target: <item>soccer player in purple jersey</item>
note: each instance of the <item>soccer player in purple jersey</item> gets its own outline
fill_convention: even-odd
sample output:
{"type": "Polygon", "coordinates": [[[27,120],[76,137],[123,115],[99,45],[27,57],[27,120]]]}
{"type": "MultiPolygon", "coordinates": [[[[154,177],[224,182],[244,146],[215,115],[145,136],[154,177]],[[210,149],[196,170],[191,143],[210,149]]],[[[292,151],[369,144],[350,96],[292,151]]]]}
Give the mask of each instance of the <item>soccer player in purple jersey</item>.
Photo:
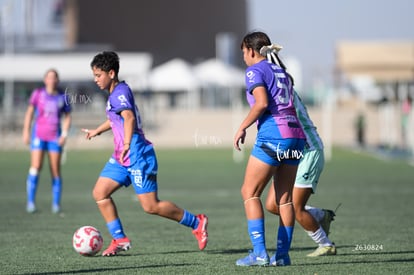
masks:
{"type": "Polygon", "coordinates": [[[192,228],[192,232],[198,241],[199,250],[203,250],[207,246],[208,236],[207,230],[208,218],[203,214],[195,215],[179,207],[172,202],[159,200],[157,192],[157,178],[158,166],[155,152],[152,143],[145,138],[138,109],[135,103],[133,93],[126,83],[118,80],[119,64],[119,56],[114,52],[103,52],[96,55],[91,63],[95,83],[103,90],[107,90],[109,94],[106,108],[107,120],[93,130],[82,129],[86,134],[86,138],[90,139],[111,129],[114,137],[114,153],[103,169],[93,189],[93,196],[113,238],[108,248],[102,252],[102,256],[113,256],[122,251],[128,250],[131,246],[129,238],[125,235],[121,221],[118,214],[116,206],[111,196],[114,192],[123,186],[127,187],[132,184],[138,199],[145,212],[174,220],[185,226],[192,228]]]}
{"type": "Polygon", "coordinates": [[[234,147],[240,151],[239,143],[244,143],[247,128],[256,122],[258,131],[255,143],[248,161],[241,193],[244,202],[248,231],[253,248],[252,252],[246,257],[237,260],[236,265],[243,266],[268,265],[270,260],[266,250],[264,217],[263,208],[260,197],[265,187],[272,178],[276,196],[276,204],[279,208],[280,215],[274,264],[280,266],[291,265],[289,251],[293,233],[295,218],[292,202],[292,192],[298,166],[305,143],[305,136],[298,120],[294,105],[293,84],[293,79],[287,74],[285,66],[276,54],[270,63],[263,50],[269,47],[280,47],[272,44],[268,36],[262,32],[253,32],[246,35],[241,44],[244,61],[248,67],[246,72],[247,100],[250,106],[250,111],[242,122],[234,137],[234,147]]]}
{"type": "Polygon", "coordinates": [[[26,183],[27,191],[27,197],[26,212],[31,213],[36,212],[36,207],[35,200],[39,177],[39,173],[42,167],[44,154],[48,153],[50,169],[52,177],[52,213],[59,213],[61,210],[61,201],[62,187],[61,168],[60,163],[62,150],[66,140],[71,121],[70,113],[71,109],[69,102],[64,92],[58,89],[59,78],[56,70],[51,69],[46,72],[44,79],[45,86],[34,90],[30,98],[29,105],[25,115],[23,129],[23,140],[25,144],[30,144],[31,154],[31,163],[26,183]],[[33,128],[31,129],[32,119],[34,118],[33,128]],[[61,119],[63,122],[61,126],[61,119]]]}

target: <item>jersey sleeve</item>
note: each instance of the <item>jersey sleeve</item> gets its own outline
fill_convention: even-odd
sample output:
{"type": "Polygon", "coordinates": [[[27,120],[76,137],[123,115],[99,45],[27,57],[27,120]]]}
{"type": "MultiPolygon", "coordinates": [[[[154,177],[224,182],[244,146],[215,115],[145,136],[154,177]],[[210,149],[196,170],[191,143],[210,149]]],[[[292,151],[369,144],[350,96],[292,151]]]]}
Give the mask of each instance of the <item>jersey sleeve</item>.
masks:
{"type": "Polygon", "coordinates": [[[245,80],[247,91],[251,94],[256,87],[261,86],[265,86],[265,82],[263,78],[263,75],[257,68],[251,67],[246,70],[245,80]]]}
{"type": "Polygon", "coordinates": [[[116,94],[113,95],[115,96],[110,97],[110,103],[114,112],[118,114],[125,110],[132,110],[135,108],[133,104],[134,104],[133,99],[130,92],[126,90],[122,89],[123,90],[118,90],[116,94]]]}
{"type": "Polygon", "coordinates": [[[63,93],[64,103],[62,108],[62,112],[65,113],[70,113],[72,109],[71,107],[69,95],[65,93],[63,93]]]}
{"type": "Polygon", "coordinates": [[[40,89],[37,89],[33,91],[31,95],[29,100],[29,104],[35,107],[37,107],[40,91],[40,89]]]}

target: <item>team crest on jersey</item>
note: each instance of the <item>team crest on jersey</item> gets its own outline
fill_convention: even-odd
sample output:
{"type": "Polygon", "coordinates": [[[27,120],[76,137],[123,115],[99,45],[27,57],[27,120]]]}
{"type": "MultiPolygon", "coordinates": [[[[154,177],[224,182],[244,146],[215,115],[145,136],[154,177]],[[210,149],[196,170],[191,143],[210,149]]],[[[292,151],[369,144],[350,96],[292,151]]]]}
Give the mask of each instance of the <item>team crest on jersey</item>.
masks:
{"type": "Polygon", "coordinates": [[[254,82],[255,73],[252,71],[248,71],[246,74],[246,75],[249,79],[249,82],[254,82]]]}
{"type": "Polygon", "coordinates": [[[120,102],[121,106],[127,106],[127,97],[126,99],[125,95],[120,95],[119,94],[118,99],[120,102]]]}

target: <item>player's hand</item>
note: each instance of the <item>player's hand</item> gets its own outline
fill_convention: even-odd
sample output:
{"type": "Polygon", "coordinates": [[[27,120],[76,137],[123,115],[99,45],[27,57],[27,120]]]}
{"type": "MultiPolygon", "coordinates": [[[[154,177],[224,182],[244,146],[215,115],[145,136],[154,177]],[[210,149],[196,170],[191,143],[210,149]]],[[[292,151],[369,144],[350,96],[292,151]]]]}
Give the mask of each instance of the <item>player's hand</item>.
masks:
{"type": "Polygon", "coordinates": [[[90,140],[92,138],[98,135],[99,135],[99,133],[96,129],[92,130],[86,129],[82,129],[80,130],[86,134],[85,137],[85,138],[90,140]]]}
{"type": "Polygon", "coordinates": [[[124,146],[119,158],[120,165],[121,163],[123,166],[125,156],[126,156],[130,148],[130,145],[128,144],[124,144],[124,146]]]}
{"type": "Polygon", "coordinates": [[[66,137],[64,136],[60,136],[58,142],[59,145],[62,146],[64,145],[66,141],[66,137]]]}
{"type": "Polygon", "coordinates": [[[233,145],[236,150],[241,151],[241,149],[239,145],[239,143],[244,144],[245,139],[246,135],[246,130],[244,129],[239,129],[236,134],[234,138],[233,145]]]}
{"type": "Polygon", "coordinates": [[[23,134],[23,138],[22,136],[24,144],[29,145],[30,143],[30,136],[29,132],[26,132],[26,130],[23,134]]]}

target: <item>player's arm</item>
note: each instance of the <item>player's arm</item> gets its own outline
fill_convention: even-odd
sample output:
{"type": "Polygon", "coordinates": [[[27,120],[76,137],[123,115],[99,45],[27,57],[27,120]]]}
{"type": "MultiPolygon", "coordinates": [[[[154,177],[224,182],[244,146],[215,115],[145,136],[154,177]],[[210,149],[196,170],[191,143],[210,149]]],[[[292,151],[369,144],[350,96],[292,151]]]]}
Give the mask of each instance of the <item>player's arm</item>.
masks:
{"type": "Polygon", "coordinates": [[[85,139],[91,139],[91,138],[101,134],[111,129],[111,125],[109,119],[108,119],[100,125],[95,129],[91,130],[87,129],[82,129],[82,131],[86,133],[85,139]]]}
{"type": "Polygon", "coordinates": [[[71,125],[72,118],[70,112],[67,112],[63,113],[64,116],[62,124],[62,130],[61,135],[59,139],[60,146],[61,145],[63,145],[65,143],[68,133],[69,130],[71,125]]]}
{"type": "Polygon", "coordinates": [[[25,114],[23,128],[23,141],[25,144],[29,144],[30,142],[30,134],[31,124],[33,117],[34,111],[35,109],[33,105],[29,105],[25,114]]]}
{"type": "Polygon", "coordinates": [[[127,109],[128,110],[124,110],[119,114],[122,116],[124,123],[124,133],[123,150],[120,155],[120,159],[119,160],[122,165],[123,163],[123,159],[124,157],[127,153],[130,148],[130,144],[132,139],[132,136],[134,131],[134,127],[135,123],[136,123],[134,114],[131,110],[127,109]]]}
{"type": "Polygon", "coordinates": [[[264,113],[268,106],[268,101],[266,89],[262,86],[259,86],[254,89],[252,93],[255,99],[255,103],[251,108],[248,114],[241,124],[234,138],[234,146],[237,150],[241,150],[239,146],[239,141],[243,144],[245,139],[246,133],[246,129],[248,128],[259,119],[262,114],[264,113]]]}

